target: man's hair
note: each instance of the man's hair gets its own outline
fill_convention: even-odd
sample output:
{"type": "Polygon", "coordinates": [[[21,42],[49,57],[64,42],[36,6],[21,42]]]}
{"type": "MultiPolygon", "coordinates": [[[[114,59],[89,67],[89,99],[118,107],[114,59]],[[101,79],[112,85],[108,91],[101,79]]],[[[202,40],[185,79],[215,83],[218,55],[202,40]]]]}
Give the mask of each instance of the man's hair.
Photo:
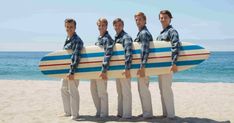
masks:
{"type": "Polygon", "coordinates": [[[118,22],[121,22],[124,26],[124,23],[122,19],[121,18],[117,18],[113,21],[113,25],[114,25],[118,22]]]}
{"type": "Polygon", "coordinates": [[[106,18],[99,18],[97,22],[97,25],[102,22],[103,23],[107,24],[105,25],[108,26],[108,22],[106,18]]]}
{"type": "Polygon", "coordinates": [[[169,16],[171,18],[173,18],[171,12],[168,10],[161,10],[159,14],[159,20],[160,18],[160,14],[165,14],[169,16]]]}
{"type": "Polygon", "coordinates": [[[144,13],[142,12],[138,12],[134,15],[135,19],[137,16],[142,16],[145,21],[146,21],[146,17],[144,13]]]}
{"type": "Polygon", "coordinates": [[[69,23],[74,23],[74,24],[76,28],[76,21],[74,19],[68,18],[67,19],[66,18],[64,22],[66,23],[64,24],[69,23]]]}

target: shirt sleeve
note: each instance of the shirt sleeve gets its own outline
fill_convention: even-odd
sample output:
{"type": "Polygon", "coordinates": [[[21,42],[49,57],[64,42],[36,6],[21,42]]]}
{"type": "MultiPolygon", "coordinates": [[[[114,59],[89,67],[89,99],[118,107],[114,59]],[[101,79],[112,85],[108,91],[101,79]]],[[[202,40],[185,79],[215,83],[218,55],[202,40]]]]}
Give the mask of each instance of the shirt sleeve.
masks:
{"type": "Polygon", "coordinates": [[[133,41],[131,37],[127,37],[126,39],[125,37],[124,44],[125,60],[125,70],[129,70],[131,68],[132,60],[132,43],[133,41]]]}
{"type": "Polygon", "coordinates": [[[171,52],[172,50],[172,65],[174,65],[177,61],[179,55],[179,51],[181,46],[179,39],[179,35],[177,31],[176,30],[172,30],[170,33],[169,37],[171,42],[172,47],[171,52]]]}
{"type": "Polygon", "coordinates": [[[102,70],[100,70],[104,73],[108,70],[110,61],[113,51],[113,40],[106,38],[104,39],[103,39],[105,43],[104,50],[105,50],[104,55],[104,57],[102,65],[102,70]]]}
{"type": "Polygon", "coordinates": [[[80,59],[81,51],[83,47],[83,41],[79,38],[78,37],[77,41],[74,42],[74,46],[72,56],[71,55],[72,62],[70,66],[70,71],[69,72],[70,74],[74,74],[76,69],[78,66],[80,59]]]}
{"type": "Polygon", "coordinates": [[[150,48],[150,36],[146,33],[142,33],[144,34],[141,34],[139,38],[140,38],[142,44],[141,47],[141,67],[140,65],[141,68],[145,67],[146,62],[147,64],[150,48]]]}

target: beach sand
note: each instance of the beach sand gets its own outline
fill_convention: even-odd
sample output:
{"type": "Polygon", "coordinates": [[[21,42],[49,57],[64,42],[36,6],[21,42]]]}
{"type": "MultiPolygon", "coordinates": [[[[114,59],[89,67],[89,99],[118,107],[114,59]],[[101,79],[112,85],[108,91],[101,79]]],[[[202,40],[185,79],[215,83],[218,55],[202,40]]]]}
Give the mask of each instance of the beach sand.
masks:
{"type": "MultiPolygon", "coordinates": [[[[147,120],[141,120],[135,117],[125,122],[140,122],[177,123],[223,123],[234,122],[234,84],[230,83],[180,83],[173,83],[173,87],[175,103],[176,117],[173,121],[159,116],[162,115],[161,102],[158,85],[158,83],[150,83],[150,88],[152,99],[154,118],[147,120]]],[[[60,91],[61,81],[22,80],[0,80],[0,123],[67,123],[76,122],[78,121],[73,121],[68,117],[59,117],[58,115],[63,113],[62,100],[61,101],[60,91]]],[[[90,91],[90,86],[89,82],[83,82],[81,81],[79,86],[80,98],[80,122],[120,122],[119,118],[115,117],[117,110],[117,100],[116,85],[114,81],[110,81],[108,84],[109,104],[109,109],[110,117],[104,119],[96,118],[94,116],[96,112],[92,99],[90,91]]],[[[132,82],[133,105],[132,110],[134,116],[141,114],[141,107],[136,82],[132,82]]]]}

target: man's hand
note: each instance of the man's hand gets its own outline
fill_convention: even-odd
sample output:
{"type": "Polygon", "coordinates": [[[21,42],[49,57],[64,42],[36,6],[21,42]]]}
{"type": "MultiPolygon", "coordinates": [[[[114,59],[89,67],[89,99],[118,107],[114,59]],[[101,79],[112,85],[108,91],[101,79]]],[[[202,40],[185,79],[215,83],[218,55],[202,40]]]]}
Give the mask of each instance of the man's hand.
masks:
{"type": "Polygon", "coordinates": [[[124,74],[126,78],[131,78],[130,70],[124,70],[122,73],[123,76],[124,74]]]}
{"type": "Polygon", "coordinates": [[[141,77],[145,77],[145,68],[141,68],[137,71],[137,75],[141,77]]]}
{"type": "Polygon", "coordinates": [[[67,77],[69,80],[74,80],[74,74],[68,74],[67,77]]]}
{"type": "Polygon", "coordinates": [[[106,73],[102,73],[98,76],[100,77],[104,80],[105,80],[109,79],[107,78],[107,74],[106,73]]]}
{"type": "Polygon", "coordinates": [[[178,66],[177,68],[176,64],[175,64],[171,66],[171,71],[175,72],[174,73],[178,71],[178,66]]]}

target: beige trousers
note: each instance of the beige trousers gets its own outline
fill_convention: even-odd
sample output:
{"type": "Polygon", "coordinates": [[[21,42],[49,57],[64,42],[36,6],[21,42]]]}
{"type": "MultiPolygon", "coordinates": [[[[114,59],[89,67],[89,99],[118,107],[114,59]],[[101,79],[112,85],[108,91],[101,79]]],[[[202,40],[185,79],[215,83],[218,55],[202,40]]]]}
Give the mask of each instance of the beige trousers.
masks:
{"type": "Polygon", "coordinates": [[[150,91],[148,87],[149,87],[149,77],[141,77],[143,78],[138,78],[138,90],[140,97],[141,105],[142,107],[143,117],[152,117],[153,115],[152,107],[151,96],[150,91]]]}
{"type": "Polygon", "coordinates": [[[175,116],[174,101],[173,96],[173,92],[171,87],[172,85],[172,81],[173,73],[169,73],[171,74],[167,74],[159,75],[158,82],[159,80],[159,87],[161,96],[161,100],[162,104],[163,115],[169,117],[173,117],[175,116]]]}
{"type": "Polygon", "coordinates": [[[79,94],[78,90],[79,80],[72,80],[62,79],[61,82],[62,80],[61,94],[64,108],[64,112],[68,115],[72,115],[74,117],[78,117],[79,115],[79,103],[80,99],[79,98],[79,94]]]}
{"type": "Polygon", "coordinates": [[[107,86],[107,82],[106,80],[98,79],[97,80],[93,79],[92,81],[91,79],[90,87],[93,100],[94,103],[97,111],[96,116],[104,117],[108,116],[108,99],[107,86]]]}
{"type": "Polygon", "coordinates": [[[132,116],[132,101],[131,84],[131,79],[119,78],[117,79],[116,80],[116,85],[118,97],[118,111],[117,115],[123,116],[121,117],[123,118],[131,118],[132,116]]]}

